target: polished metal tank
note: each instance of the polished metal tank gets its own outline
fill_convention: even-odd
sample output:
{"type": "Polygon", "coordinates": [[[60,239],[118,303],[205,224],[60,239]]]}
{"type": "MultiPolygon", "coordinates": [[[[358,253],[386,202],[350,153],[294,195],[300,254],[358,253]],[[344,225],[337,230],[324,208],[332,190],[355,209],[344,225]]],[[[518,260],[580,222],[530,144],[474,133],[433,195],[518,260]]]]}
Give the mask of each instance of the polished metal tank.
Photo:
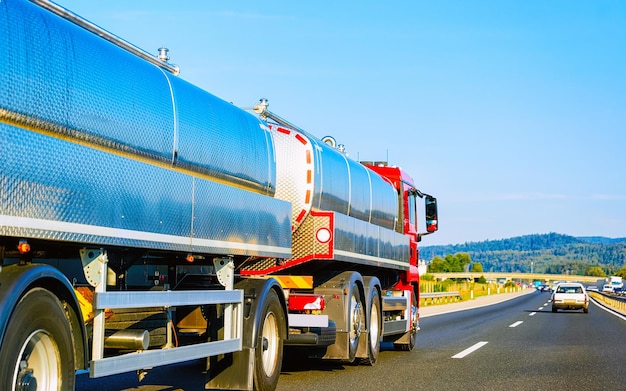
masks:
{"type": "Polygon", "coordinates": [[[156,65],[50,11],[25,0],[1,0],[0,5],[0,42],[5,58],[0,63],[0,142],[2,153],[0,164],[0,235],[42,238],[69,241],[242,255],[289,256],[291,241],[290,203],[273,198],[276,179],[273,145],[269,131],[262,121],[176,76],[163,67],[156,65]]]}
{"type": "Polygon", "coordinates": [[[292,203],[293,239],[293,259],[280,266],[259,262],[245,267],[250,273],[276,272],[310,261],[322,261],[330,259],[351,263],[403,270],[409,269],[409,238],[400,231],[399,218],[399,195],[393,186],[378,174],[350,158],[337,149],[299,129],[288,128],[280,125],[270,125],[276,151],[277,185],[276,197],[287,200],[292,203]],[[328,228],[328,245],[320,242],[315,233],[323,226],[328,228]],[[316,219],[313,212],[332,213],[332,219],[316,219]]]}
{"type": "Polygon", "coordinates": [[[374,225],[395,231],[398,225],[399,197],[394,187],[379,175],[335,148],[303,132],[276,125],[270,125],[276,150],[277,182],[276,197],[287,200],[293,204],[292,217],[295,230],[313,208],[323,211],[333,211],[374,225]]]}

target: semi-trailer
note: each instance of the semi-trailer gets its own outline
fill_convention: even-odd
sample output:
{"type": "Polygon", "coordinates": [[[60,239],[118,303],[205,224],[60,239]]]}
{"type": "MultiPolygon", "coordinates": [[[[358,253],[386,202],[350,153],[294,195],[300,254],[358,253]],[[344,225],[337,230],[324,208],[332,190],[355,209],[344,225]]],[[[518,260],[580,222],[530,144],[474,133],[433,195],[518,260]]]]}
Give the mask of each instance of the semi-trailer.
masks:
{"type": "Polygon", "coordinates": [[[252,111],[243,110],[181,79],[163,49],[155,57],[51,1],[1,0],[0,5],[0,39],[5,57],[0,64],[0,358],[0,390],[73,390],[76,372],[88,371],[92,378],[138,370],[207,357],[206,388],[272,390],[277,386],[284,349],[304,347],[315,357],[375,365],[382,341],[390,341],[399,350],[412,350],[419,327],[418,241],[438,229],[436,198],[419,190],[411,175],[385,162],[357,162],[346,155],[332,137],[317,138],[268,110],[267,100],[261,100],[252,111]],[[418,216],[426,227],[418,233],[418,216]]]}

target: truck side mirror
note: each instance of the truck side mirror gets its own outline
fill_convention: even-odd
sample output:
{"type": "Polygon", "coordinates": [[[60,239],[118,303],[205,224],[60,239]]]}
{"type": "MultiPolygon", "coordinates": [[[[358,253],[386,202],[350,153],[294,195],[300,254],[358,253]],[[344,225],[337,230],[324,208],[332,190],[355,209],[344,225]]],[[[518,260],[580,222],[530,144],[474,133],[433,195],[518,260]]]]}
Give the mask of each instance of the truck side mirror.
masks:
{"type": "Polygon", "coordinates": [[[436,198],[428,195],[425,198],[426,229],[428,233],[432,233],[438,230],[438,221],[437,202],[436,198]]]}

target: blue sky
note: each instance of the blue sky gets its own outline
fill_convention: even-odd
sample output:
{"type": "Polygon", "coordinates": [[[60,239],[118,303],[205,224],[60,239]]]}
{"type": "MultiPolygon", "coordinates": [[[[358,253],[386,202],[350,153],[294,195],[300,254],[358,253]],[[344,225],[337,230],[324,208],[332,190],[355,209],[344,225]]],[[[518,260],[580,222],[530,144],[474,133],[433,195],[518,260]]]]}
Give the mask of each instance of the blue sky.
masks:
{"type": "Polygon", "coordinates": [[[577,236],[626,237],[626,2],[615,0],[574,1],[570,0],[483,0],[316,2],[286,1],[105,1],[57,0],[59,4],[153,54],[161,45],[170,48],[171,62],[181,66],[181,77],[240,107],[252,106],[262,97],[269,99],[270,110],[320,138],[329,134],[345,145],[350,156],[359,160],[387,160],[412,174],[420,189],[439,198],[440,231],[423,239],[422,245],[453,244],[553,232],[577,236]]]}

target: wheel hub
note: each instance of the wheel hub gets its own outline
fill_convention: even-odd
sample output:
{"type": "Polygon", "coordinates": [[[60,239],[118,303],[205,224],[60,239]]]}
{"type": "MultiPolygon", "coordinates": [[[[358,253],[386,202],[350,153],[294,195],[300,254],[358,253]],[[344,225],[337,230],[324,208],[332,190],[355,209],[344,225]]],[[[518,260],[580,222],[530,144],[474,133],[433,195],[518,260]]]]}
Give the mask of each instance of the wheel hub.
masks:
{"type": "Polygon", "coordinates": [[[37,382],[36,378],[32,374],[34,370],[27,368],[20,371],[18,375],[17,384],[17,391],[37,391],[37,382]]]}

